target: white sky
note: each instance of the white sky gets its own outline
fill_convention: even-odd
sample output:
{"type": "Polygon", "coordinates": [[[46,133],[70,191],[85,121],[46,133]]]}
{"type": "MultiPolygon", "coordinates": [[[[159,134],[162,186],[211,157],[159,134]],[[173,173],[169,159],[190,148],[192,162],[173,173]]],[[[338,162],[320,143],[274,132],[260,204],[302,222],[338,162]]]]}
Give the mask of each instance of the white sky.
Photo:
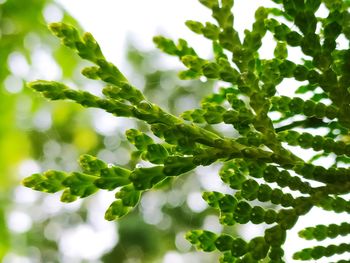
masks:
{"type": "MultiPolygon", "coordinates": [[[[196,35],[188,30],[184,23],[186,20],[211,21],[210,11],[204,7],[196,0],[101,0],[97,1],[93,0],[55,0],[63,6],[79,21],[85,30],[91,32],[99,42],[105,55],[111,61],[117,64],[123,71],[125,47],[127,36],[131,34],[137,47],[152,49],[154,46],[152,39],[154,35],[161,34],[176,39],[180,37],[189,41],[192,46],[199,50],[199,54],[206,54],[210,43],[201,41],[202,37],[196,35]]],[[[246,27],[250,28],[254,15],[254,10],[263,2],[264,5],[274,5],[271,1],[249,0],[236,0],[235,10],[240,10],[235,12],[235,26],[241,29],[246,27]]],[[[335,215],[332,213],[327,214],[318,210],[316,210],[313,214],[301,220],[297,225],[298,229],[318,223],[327,223],[331,219],[335,221],[341,222],[344,215],[335,215]],[[332,219],[328,216],[332,214],[332,219]]],[[[292,231],[288,236],[288,240],[285,246],[288,262],[300,262],[291,260],[291,256],[293,252],[300,248],[315,245],[315,242],[304,241],[296,236],[296,231],[292,231]]],[[[330,259],[325,259],[317,262],[326,262],[330,259]]]]}

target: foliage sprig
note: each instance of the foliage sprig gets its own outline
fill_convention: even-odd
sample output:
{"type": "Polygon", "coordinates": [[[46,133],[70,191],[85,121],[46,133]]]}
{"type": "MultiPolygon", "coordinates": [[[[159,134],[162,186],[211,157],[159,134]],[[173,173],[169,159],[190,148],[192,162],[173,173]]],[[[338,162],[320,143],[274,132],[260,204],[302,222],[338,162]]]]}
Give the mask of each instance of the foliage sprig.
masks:
{"type": "MultiPolygon", "coordinates": [[[[350,174],[348,166],[340,167],[337,160],[332,167],[328,168],[313,163],[320,157],[332,153],[348,164],[350,147],[346,138],[350,124],[350,49],[337,49],[337,41],[341,34],[350,41],[349,1],[307,0],[274,0],[276,8],[259,7],[255,13],[255,20],[251,30],[245,30],[243,39],[234,27],[233,0],[198,0],[203,5],[211,10],[216,23],[202,23],[190,20],[186,22],[187,27],[195,33],[202,35],[213,43],[213,59],[202,59],[183,38],[177,42],[162,36],[155,37],[154,41],[157,47],[167,54],[178,57],[186,68],[178,74],[181,79],[197,79],[201,77],[220,81],[224,86],[219,91],[204,98],[199,108],[186,111],[179,116],[174,115],[148,100],[140,89],[134,87],[115,65],[107,61],[95,39],[87,32],[82,37],[74,27],[61,23],[50,24],[49,28],[66,46],[77,52],[80,57],[95,64],[84,69],[81,73],[88,78],[101,80],[107,85],[103,90],[103,96],[96,96],[82,90],[74,90],[61,83],[41,80],[29,83],[29,87],[51,100],[69,99],[85,107],[100,108],[116,116],[135,118],[148,124],[149,130],[162,142],[156,143],[147,133],[134,129],[126,131],[126,138],[136,147],[139,158],[150,163],[150,167],[132,167],[128,169],[106,163],[92,156],[84,155],[80,160],[81,171],[66,172],[52,171],[32,175],[23,181],[24,185],[35,190],[51,193],[63,190],[61,201],[68,202],[88,196],[101,189],[116,190],[116,199],[106,211],[105,218],[110,221],[124,216],[136,206],[143,192],[158,186],[167,180],[191,171],[201,165],[205,166],[220,162],[223,164],[219,174],[223,182],[232,188],[234,194],[225,194],[218,192],[203,192],[203,198],[208,204],[219,211],[220,223],[224,225],[245,224],[249,222],[256,224],[269,224],[264,234],[247,241],[232,235],[201,230],[190,231],[186,237],[198,249],[209,252],[216,250],[222,252],[221,262],[278,262],[285,262],[283,246],[288,230],[292,229],[300,217],[305,215],[315,206],[334,212],[350,212],[350,202],[339,196],[350,192],[350,174]],[[277,91],[287,77],[306,84],[297,89],[296,94],[310,92],[314,95],[308,100],[297,97],[278,96],[277,91]],[[267,32],[272,33],[276,41],[273,59],[260,58],[259,50],[267,32]],[[311,161],[306,161],[283,143],[322,152],[316,153],[311,161]],[[238,133],[237,137],[225,137],[214,124],[229,124],[238,133]],[[292,62],[288,52],[291,47],[299,47],[305,56],[301,63],[292,62]],[[310,127],[314,129],[328,127],[331,132],[325,137],[297,130],[310,127]],[[328,9],[328,17],[318,18],[316,12],[322,4],[328,9]],[[269,115],[277,111],[281,117],[273,120],[269,115]],[[296,115],[304,117],[302,121],[293,120],[296,115]],[[341,131],[338,137],[331,135],[336,130],[341,131]],[[323,98],[331,101],[330,106],[324,103],[323,98]],[[285,120],[292,120],[290,124],[284,125],[285,120]],[[316,181],[322,186],[313,186],[316,181]],[[251,201],[260,201],[254,206],[251,201]],[[291,192],[283,192],[287,187],[291,192]],[[290,21],[296,26],[290,27],[290,21]]],[[[348,223],[308,227],[300,232],[302,238],[321,240],[349,234],[348,223]]],[[[350,251],[349,244],[338,244],[304,249],[294,254],[294,259],[305,260],[317,259],[350,251]]]]}

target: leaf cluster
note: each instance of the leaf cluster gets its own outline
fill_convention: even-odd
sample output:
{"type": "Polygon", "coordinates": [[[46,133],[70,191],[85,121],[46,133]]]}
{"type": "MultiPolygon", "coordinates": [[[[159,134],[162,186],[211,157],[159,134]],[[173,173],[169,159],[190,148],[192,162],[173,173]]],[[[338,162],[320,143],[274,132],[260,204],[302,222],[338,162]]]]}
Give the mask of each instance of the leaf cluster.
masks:
{"type": "MultiPolygon", "coordinates": [[[[293,228],[297,221],[314,207],[337,213],[350,211],[350,202],[341,196],[350,192],[350,171],[348,167],[350,148],[346,138],[350,124],[350,49],[337,49],[337,42],[340,35],[350,40],[349,2],[340,0],[327,1],[315,0],[274,0],[276,8],[259,7],[255,13],[255,20],[251,30],[245,30],[242,39],[234,27],[233,0],[199,0],[202,5],[211,10],[216,23],[185,22],[189,29],[212,42],[214,56],[210,60],[201,58],[183,38],[176,42],[163,36],[154,37],[154,41],[158,48],[170,55],[178,57],[187,69],[179,73],[179,77],[184,80],[204,77],[222,82],[224,86],[217,92],[204,98],[199,108],[183,112],[180,116],[173,115],[147,99],[139,88],[134,87],[116,66],[106,60],[98,44],[91,34],[86,33],[81,37],[75,27],[60,23],[51,24],[50,29],[66,46],[77,52],[80,57],[95,64],[86,68],[81,73],[88,78],[101,80],[107,85],[103,89],[103,96],[96,96],[84,91],[72,89],[61,83],[41,80],[29,83],[29,87],[51,100],[67,99],[86,107],[100,108],[116,116],[129,117],[143,121],[160,142],[155,142],[152,137],[134,128],[126,132],[126,137],[136,148],[139,159],[150,163],[149,167],[135,167],[130,169],[108,164],[94,157],[85,155],[80,160],[81,172],[71,172],[49,171],[42,174],[34,174],[23,181],[24,185],[33,189],[50,193],[63,190],[62,201],[69,202],[92,194],[99,190],[116,190],[116,199],[107,210],[104,218],[111,220],[122,217],[136,206],[142,193],[198,167],[219,163],[223,163],[219,176],[232,189],[233,195],[216,192],[203,192],[203,198],[208,204],[219,212],[220,224],[225,225],[244,224],[248,223],[269,225],[263,235],[246,241],[239,237],[225,233],[215,233],[204,230],[193,230],[186,235],[187,239],[200,250],[222,252],[221,262],[261,262],[267,259],[271,262],[285,262],[283,246],[289,230],[293,228]],[[273,59],[260,58],[259,50],[267,33],[272,33],[276,42],[273,59]],[[292,78],[299,86],[294,97],[279,96],[277,92],[286,78],[292,78]],[[285,144],[315,151],[314,157],[309,162],[299,156],[285,144]],[[287,53],[291,47],[299,47],[306,58],[300,63],[293,62],[287,53]],[[330,168],[314,164],[315,160],[331,154],[338,156],[330,168]],[[228,124],[239,136],[235,137],[224,136],[213,124],[228,124]],[[327,128],[330,132],[324,137],[300,129],[316,129],[327,128]],[[328,16],[324,18],[317,17],[316,12],[322,4],[328,9],[328,16]],[[314,95],[309,99],[303,99],[298,95],[310,92],[314,95]],[[270,118],[272,112],[280,113],[278,119],[270,118]],[[324,98],[332,102],[327,105],[324,98]]],[[[343,243],[303,249],[293,255],[296,260],[315,260],[349,251],[350,244],[343,243]]],[[[302,238],[321,240],[349,234],[348,223],[337,225],[309,227],[299,233],[302,238]]]]}

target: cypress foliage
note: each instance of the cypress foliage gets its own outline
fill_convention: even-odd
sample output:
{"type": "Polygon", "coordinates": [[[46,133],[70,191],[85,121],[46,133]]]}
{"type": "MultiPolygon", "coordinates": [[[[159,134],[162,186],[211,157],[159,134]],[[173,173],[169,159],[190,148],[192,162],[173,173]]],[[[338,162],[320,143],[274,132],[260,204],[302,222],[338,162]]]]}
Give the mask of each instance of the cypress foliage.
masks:
{"type": "MultiPolygon", "coordinates": [[[[50,193],[62,191],[61,201],[68,202],[91,195],[100,190],[117,190],[116,199],[105,213],[106,220],[115,220],[127,214],[137,205],[142,193],[160,185],[169,178],[179,176],[200,166],[223,163],[219,174],[223,182],[233,189],[233,195],[216,192],[203,192],[203,198],[209,205],[218,210],[221,225],[244,224],[248,223],[269,225],[263,236],[259,236],[247,241],[232,235],[201,230],[191,230],[185,237],[200,250],[210,252],[216,250],[222,252],[221,262],[285,262],[283,247],[289,230],[293,228],[299,218],[307,214],[312,207],[319,207],[332,213],[350,212],[350,202],[340,196],[350,193],[350,145],[347,140],[350,124],[350,49],[337,49],[337,42],[340,35],[350,40],[349,1],[337,0],[272,0],[279,6],[275,8],[258,7],[252,29],[245,31],[242,39],[234,27],[233,0],[198,0],[211,11],[216,23],[202,23],[190,20],[185,23],[194,33],[202,35],[213,43],[214,59],[208,60],[200,57],[192,47],[182,38],[176,42],[163,36],[156,36],[153,40],[159,49],[170,55],[178,57],[187,69],[179,73],[180,79],[195,79],[203,76],[224,83],[219,91],[204,98],[199,108],[185,111],[178,117],[166,111],[146,98],[140,89],[134,87],[116,66],[106,60],[97,42],[90,33],[80,34],[74,27],[61,23],[53,23],[49,27],[53,34],[82,58],[92,62],[94,66],[85,68],[81,73],[88,78],[102,80],[106,85],[101,98],[84,91],[74,90],[58,82],[42,80],[32,82],[27,85],[50,100],[70,100],[85,107],[100,108],[116,116],[135,118],[144,122],[161,142],[157,143],[143,132],[133,129],[126,131],[127,140],[137,148],[140,158],[154,165],[147,168],[136,167],[132,169],[109,165],[93,156],[84,155],[78,160],[82,171],[76,172],[49,171],[24,178],[23,184],[35,190],[50,193]],[[276,41],[273,59],[262,59],[259,55],[259,49],[267,32],[272,33],[276,41]],[[293,97],[279,96],[275,90],[287,78],[291,78],[300,84],[293,97]],[[230,125],[239,135],[235,137],[226,137],[214,128],[210,130],[203,128],[203,123],[207,125],[223,123],[230,125]],[[300,65],[289,59],[288,51],[289,47],[299,47],[307,57],[300,65]],[[307,162],[285,145],[315,150],[315,156],[307,162]],[[336,156],[333,166],[329,168],[317,165],[313,161],[331,154],[336,156]],[[316,12],[322,3],[329,11],[327,18],[316,17],[316,12]],[[308,130],[328,128],[329,132],[324,136],[316,135],[308,130]],[[312,97],[306,100],[299,97],[304,93],[311,93],[312,97]],[[276,120],[270,117],[272,112],[278,112],[280,117],[276,120]],[[332,104],[326,105],[322,99],[328,99],[332,104]],[[292,22],[295,26],[289,27],[287,23],[292,22]],[[291,193],[285,192],[288,187],[291,193]]],[[[301,238],[321,240],[349,235],[350,231],[349,223],[309,226],[299,233],[301,238]]],[[[306,248],[294,254],[294,260],[315,260],[350,251],[350,243],[337,243],[331,245],[306,248]]]]}

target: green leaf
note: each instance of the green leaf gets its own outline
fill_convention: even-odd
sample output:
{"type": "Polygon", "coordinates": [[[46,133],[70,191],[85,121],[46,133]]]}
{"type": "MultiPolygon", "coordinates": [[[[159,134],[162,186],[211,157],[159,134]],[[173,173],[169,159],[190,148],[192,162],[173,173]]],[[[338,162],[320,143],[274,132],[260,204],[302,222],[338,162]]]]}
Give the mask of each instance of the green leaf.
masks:
{"type": "Polygon", "coordinates": [[[135,145],[135,147],[139,150],[147,150],[147,146],[154,143],[151,137],[135,129],[130,129],[126,131],[126,136],[129,142],[135,145]]]}
{"type": "Polygon", "coordinates": [[[116,200],[110,205],[105,214],[105,219],[109,221],[112,221],[120,218],[124,216],[130,212],[131,208],[128,206],[124,206],[122,200],[116,200]]]}
{"type": "Polygon", "coordinates": [[[60,199],[61,201],[62,202],[69,203],[73,202],[77,200],[78,196],[71,194],[70,189],[65,189],[62,194],[60,199]]]}
{"type": "Polygon", "coordinates": [[[227,251],[232,249],[234,241],[233,237],[229,235],[225,234],[221,234],[215,241],[215,245],[218,250],[223,251],[227,251]]]}
{"type": "Polygon", "coordinates": [[[274,54],[276,58],[282,59],[286,59],[288,55],[288,53],[287,46],[285,42],[278,42],[274,51],[274,54]]]}
{"type": "Polygon", "coordinates": [[[222,198],[223,198],[224,194],[223,194],[219,192],[214,191],[212,192],[203,192],[202,196],[204,200],[208,203],[208,205],[214,208],[219,208],[219,203],[222,198]]]}
{"type": "Polygon", "coordinates": [[[62,184],[65,179],[68,175],[64,172],[51,170],[49,170],[41,174],[37,173],[32,175],[29,177],[25,178],[22,182],[23,185],[27,187],[31,188],[35,190],[44,192],[53,193],[57,192],[63,189],[64,187],[62,184]]]}
{"type": "Polygon", "coordinates": [[[203,75],[210,79],[216,79],[218,78],[220,74],[220,70],[219,65],[218,65],[215,63],[207,63],[202,66],[203,75]]]}
{"type": "Polygon", "coordinates": [[[90,155],[85,154],[80,156],[79,163],[84,173],[94,175],[98,175],[102,169],[107,168],[107,164],[101,160],[100,160],[95,157],[90,155]]]}
{"type": "Polygon", "coordinates": [[[46,179],[42,174],[36,173],[22,180],[22,184],[26,187],[31,188],[34,190],[40,191],[44,191],[46,189],[40,185],[40,184],[46,180],[46,179]]]}
{"type": "Polygon", "coordinates": [[[117,192],[115,196],[117,199],[121,199],[124,206],[135,207],[139,201],[140,200],[141,192],[141,191],[136,190],[134,186],[131,184],[130,184],[123,187],[117,192]]]}
{"type": "Polygon", "coordinates": [[[89,175],[77,172],[72,172],[62,183],[62,184],[70,189],[70,193],[73,195],[78,196],[82,198],[86,197],[96,192],[98,189],[94,184],[96,177],[94,176],[89,175]]]}
{"type": "Polygon", "coordinates": [[[105,168],[100,171],[100,178],[97,178],[94,182],[95,186],[102,189],[113,190],[116,188],[130,183],[129,176],[131,172],[130,170],[121,167],[115,166],[109,168],[105,168]]]}
{"type": "Polygon", "coordinates": [[[199,249],[204,251],[207,252],[213,251],[216,249],[215,242],[217,238],[217,235],[212,232],[203,230],[195,230],[188,232],[186,235],[186,239],[189,241],[199,249]]]}
{"type": "Polygon", "coordinates": [[[285,242],[286,238],[286,231],[282,229],[278,224],[277,226],[275,226],[266,230],[265,231],[265,238],[264,236],[266,243],[267,243],[271,246],[280,246],[285,242]]]}
{"type": "Polygon", "coordinates": [[[152,163],[157,164],[162,164],[168,156],[168,152],[165,147],[160,144],[149,144],[148,146],[147,144],[147,149],[145,155],[146,159],[152,163]]]}
{"type": "Polygon", "coordinates": [[[31,88],[37,91],[42,93],[45,97],[50,99],[53,100],[64,99],[66,98],[65,91],[68,90],[68,87],[61,83],[53,81],[37,80],[38,81],[34,81],[27,84],[29,88],[31,88]]]}
{"type": "Polygon", "coordinates": [[[137,89],[129,84],[125,82],[121,82],[117,84],[119,85],[112,85],[106,86],[103,90],[103,94],[108,97],[112,99],[124,99],[129,101],[133,104],[137,104],[146,99],[144,97],[142,93],[142,92],[137,89]]]}
{"type": "Polygon", "coordinates": [[[233,213],[237,205],[237,199],[231,195],[229,195],[225,194],[219,201],[219,206],[221,211],[224,212],[233,213]]]}
{"type": "Polygon", "coordinates": [[[153,186],[161,181],[166,178],[166,176],[163,172],[164,167],[162,166],[153,166],[155,167],[145,168],[137,168],[130,174],[129,178],[132,182],[135,187],[135,189],[140,190],[150,189],[153,186]]]}
{"type": "Polygon", "coordinates": [[[63,23],[52,23],[48,26],[50,30],[55,36],[56,36],[61,39],[63,45],[68,46],[66,47],[75,48],[76,46],[77,41],[78,43],[82,41],[79,36],[77,29],[70,25],[63,23]]]}
{"type": "Polygon", "coordinates": [[[248,246],[247,242],[240,238],[235,238],[232,243],[231,252],[234,257],[238,257],[242,256],[246,254],[248,250],[248,246]]]}
{"type": "Polygon", "coordinates": [[[185,23],[188,28],[192,31],[198,34],[202,34],[203,24],[199,22],[191,20],[187,20],[186,23],[185,23]]]}
{"type": "Polygon", "coordinates": [[[252,256],[255,260],[259,260],[265,258],[267,254],[269,249],[269,245],[266,243],[264,238],[262,237],[256,237],[251,240],[248,245],[249,248],[248,248],[252,256]]]}
{"type": "Polygon", "coordinates": [[[173,156],[169,156],[165,161],[164,166],[163,173],[168,176],[176,176],[182,174],[191,170],[195,168],[196,166],[193,162],[193,158],[191,157],[173,156]]]}
{"type": "Polygon", "coordinates": [[[157,36],[153,38],[153,42],[156,44],[157,48],[158,48],[164,52],[170,55],[176,55],[178,54],[178,50],[175,43],[170,39],[168,39],[164,37],[160,36],[157,36]]]}
{"type": "Polygon", "coordinates": [[[218,26],[212,23],[208,22],[206,22],[204,27],[202,29],[203,36],[211,40],[217,40],[219,39],[220,29],[218,26]]]}

